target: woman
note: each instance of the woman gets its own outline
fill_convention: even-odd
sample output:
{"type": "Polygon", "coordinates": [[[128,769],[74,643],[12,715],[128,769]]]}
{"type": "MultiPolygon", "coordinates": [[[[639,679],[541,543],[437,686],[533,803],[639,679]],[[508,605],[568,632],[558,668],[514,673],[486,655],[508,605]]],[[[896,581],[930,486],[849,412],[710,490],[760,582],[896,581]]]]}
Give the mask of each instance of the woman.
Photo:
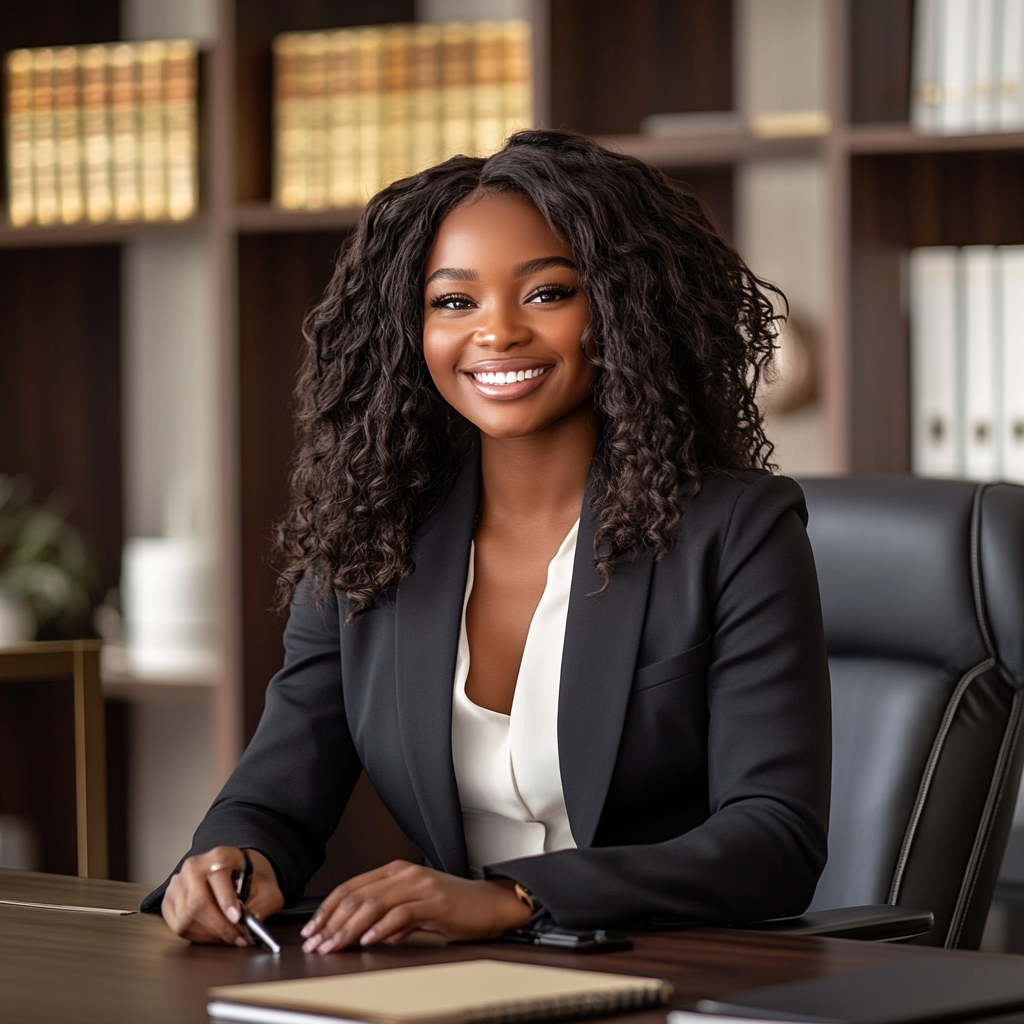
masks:
{"type": "Polygon", "coordinates": [[[734,923],[798,913],[807,906],[825,860],[830,766],[828,673],[802,494],[794,483],[764,471],[770,452],[753,399],[772,348],[773,314],[762,285],[712,227],[698,200],[657,171],[567,132],[522,132],[490,160],[460,157],[391,186],[372,199],[322,301],[307,321],[308,357],[299,384],[301,437],[290,514],[282,533],[288,620],[285,666],[269,686],[264,717],[246,753],[196,833],[191,855],[147,904],[190,940],[245,943],[231,880],[247,848],[256,868],[250,905],[262,917],[302,894],[362,769],[405,832],[424,853],[425,865],[394,863],[351,879],[330,893],[304,931],[307,951],[401,941],[418,928],[456,939],[492,937],[537,915],[569,927],[734,923]]]}

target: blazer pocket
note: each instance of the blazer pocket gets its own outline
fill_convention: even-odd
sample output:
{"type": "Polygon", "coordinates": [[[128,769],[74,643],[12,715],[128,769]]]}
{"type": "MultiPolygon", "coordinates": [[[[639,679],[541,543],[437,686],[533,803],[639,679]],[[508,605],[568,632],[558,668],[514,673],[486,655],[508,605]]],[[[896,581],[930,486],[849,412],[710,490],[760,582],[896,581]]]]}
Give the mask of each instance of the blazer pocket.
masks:
{"type": "Polygon", "coordinates": [[[712,638],[709,636],[705,641],[677,655],[640,668],[635,674],[632,688],[633,692],[645,690],[682,677],[693,674],[706,668],[710,658],[712,638]]]}

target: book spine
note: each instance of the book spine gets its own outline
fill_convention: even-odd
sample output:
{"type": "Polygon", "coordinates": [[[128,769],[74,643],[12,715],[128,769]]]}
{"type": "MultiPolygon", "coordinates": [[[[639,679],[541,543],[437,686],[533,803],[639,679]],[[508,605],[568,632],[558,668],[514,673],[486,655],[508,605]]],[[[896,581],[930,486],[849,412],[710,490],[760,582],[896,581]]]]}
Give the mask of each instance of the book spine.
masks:
{"type": "Polygon", "coordinates": [[[999,49],[996,36],[997,0],[973,0],[972,18],[974,23],[973,34],[974,49],[972,67],[971,108],[969,114],[970,127],[977,132],[994,131],[998,125],[998,107],[996,103],[999,49]]]}
{"type": "Polygon", "coordinates": [[[357,143],[355,75],[355,38],[352,30],[339,30],[329,36],[328,69],[328,93],[331,171],[330,176],[330,199],[334,206],[354,206],[358,201],[357,178],[357,143]]]}
{"type": "Polygon", "coordinates": [[[303,35],[301,66],[305,132],[305,173],[306,185],[305,208],[320,209],[328,205],[330,189],[329,135],[327,97],[327,70],[328,38],[325,33],[316,32],[303,35]]]}
{"type": "Polygon", "coordinates": [[[194,215],[198,206],[198,118],[197,104],[198,82],[198,52],[194,42],[187,40],[173,40],[166,43],[164,88],[167,215],[172,220],[184,220],[194,215]]]}
{"type": "Polygon", "coordinates": [[[8,197],[8,215],[11,225],[18,227],[31,223],[35,216],[33,179],[31,82],[33,59],[31,51],[20,49],[9,52],[6,59],[7,82],[7,103],[6,136],[8,197]]]}
{"type": "Polygon", "coordinates": [[[1002,411],[1001,424],[1003,467],[1003,476],[1009,480],[1024,484],[1024,246],[1002,247],[1000,254],[1000,302],[1002,353],[1002,411]]]}
{"type": "Polygon", "coordinates": [[[167,165],[165,147],[166,136],[165,127],[165,43],[158,41],[142,43],[138,48],[139,95],[140,169],[141,208],[143,220],[152,221],[164,219],[167,214],[167,189],[166,175],[167,165]]]}
{"type": "Polygon", "coordinates": [[[1002,0],[1000,29],[997,37],[1001,45],[999,64],[998,110],[999,114],[999,127],[1006,132],[1024,129],[1024,0],[1002,0]]]}
{"type": "Polygon", "coordinates": [[[969,130],[971,109],[971,85],[973,81],[974,30],[975,22],[972,16],[972,0],[943,0],[939,32],[940,44],[940,66],[942,101],[939,111],[938,130],[948,134],[960,134],[969,130]]]}
{"type": "Polygon", "coordinates": [[[473,116],[473,153],[478,156],[489,156],[501,148],[503,128],[502,105],[502,27],[500,23],[483,21],[474,25],[472,35],[473,90],[472,94],[473,116]]]}
{"type": "Polygon", "coordinates": [[[33,50],[33,65],[31,85],[32,129],[32,156],[34,176],[34,196],[35,218],[38,223],[49,226],[59,220],[59,196],[58,192],[54,73],[54,51],[48,47],[33,50]]]}
{"type": "Polygon", "coordinates": [[[440,48],[441,32],[433,23],[413,26],[411,42],[411,83],[410,116],[411,120],[410,161],[412,171],[419,171],[434,165],[442,159],[441,133],[440,48]]]}
{"type": "Polygon", "coordinates": [[[278,204],[290,210],[306,206],[306,133],[304,119],[303,83],[302,74],[302,36],[298,33],[286,33],[275,38],[273,43],[275,100],[274,105],[275,128],[274,194],[278,204]]]}
{"type": "Polygon", "coordinates": [[[469,154],[473,146],[470,43],[470,30],[468,24],[453,22],[442,25],[441,33],[442,127],[442,159],[461,154],[469,154]]]}
{"type": "Polygon", "coordinates": [[[115,220],[130,221],[138,219],[141,213],[139,124],[138,120],[139,108],[137,92],[137,50],[133,44],[116,44],[109,51],[110,98],[111,106],[113,202],[115,220]]]}
{"type": "Polygon", "coordinates": [[[381,179],[381,151],[383,60],[383,35],[379,28],[364,28],[357,31],[357,81],[358,85],[356,117],[358,134],[358,154],[357,189],[360,201],[364,202],[379,190],[381,179]]]}
{"type": "Polygon", "coordinates": [[[384,89],[382,110],[383,130],[381,145],[381,184],[385,185],[408,175],[411,166],[410,109],[411,33],[407,25],[394,25],[383,30],[384,89]]]}
{"type": "Polygon", "coordinates": [[[995,249],[991,246],[970,246],[961,250],[961,264],[965,350],[964,402],[965,408],[964,431],[964,472],[967,477],[980,480],[993,479],[999,472],[998,443],[995,426],[999,418],[998,395],[999,338],[997,333],[996,300],[995,249]]]}
{"type": "Polygon", "coordinates": [[[79,73],[79,51],[73,47],[62,47],[55,52],[55,103],[57,170],[60,222],[67,224],[78,223],[84,216],[84,202],[82,176],[83,168],[81,134],[81,103],[79,73]]]}
{"type": "Polygon", "coordinates": [[[914,128],[922,132],[935,132],[938,126],[938,115],[941,99],[941,85],[939,75],[939,30],[942,0],[916,0],[914,23],[912,89],[910,119],[914,128]]]}
{"type": "Polygon", "coordinates": [[[909,259],[912,451],[912,470],[921,476],[956,476],[962,472],[960,409],[957,385],[960,367],[957,297],[957,250],[950,247],[913,249],[909,259]]]}
{"type": "Polygon", "coordinates": [[[533,87],[531,63],[531,26],[529,21],[514,19],[503,22],[502,41],[502,122],[501,137],[503,143],[515,132],[533,127],[533,87]]]}
{"type": "Polygon", "coordinates": [[[112,144],[109,117],[107,67],[107,48],[101,45],[83,47],[80,59],[82,79],[82,114],[85,214],[90,222],[103,222],[109,220],[113,211],[111,175],[112,163],[112,144]]]}

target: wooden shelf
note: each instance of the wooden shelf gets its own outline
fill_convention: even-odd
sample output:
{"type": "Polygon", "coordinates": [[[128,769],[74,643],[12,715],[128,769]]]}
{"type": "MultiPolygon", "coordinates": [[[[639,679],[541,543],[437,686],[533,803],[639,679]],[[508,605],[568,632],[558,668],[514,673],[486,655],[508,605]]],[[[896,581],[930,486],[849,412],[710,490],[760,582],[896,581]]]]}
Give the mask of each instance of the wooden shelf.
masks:
{"type": "Polygon", "coordinates": [[[247,234],[317,231],[332,231],[354,227],[362,212],[363,207],[343,207],[318,210],[287,210],[270,203],[246,203],[235,207],[234,220],[238,233],[247,234]]]}
{"type": "Polygon", "coordinates": [[[0,223],[0,249],[63,247],[118,244],[140,236],[188,232],[202,228],[206,223],[206,218],[201,214],[186,221],[170,222],[134,222],[130,223],[110,222],[99,224],[82,224],[51,226],[30,225],[23,227],[13,227],[7,223],[0,223]]]}
{"type": "Polygon", "coordinates": [[[823,136],[808,136],[791,138],[763,139],[743,133],[703,136],[658,137],[639,134],[598,136],[598,141],[606,148],[639,158],[658,167],[674,168],[729,165],[757,159],[802,158],[820,156],[823,146],[823,136]]]}
{"type": "Polygon", "coordinates": [[[1012,150],[1024,150],[1024,132],[991,133],[959,135],[927,134],[921,133],[902,123],[895,124],[851,125],[841,136],[841,140],[847,150],[853,155],[870,155],[963,152],[984,152],[1012,150]]]}

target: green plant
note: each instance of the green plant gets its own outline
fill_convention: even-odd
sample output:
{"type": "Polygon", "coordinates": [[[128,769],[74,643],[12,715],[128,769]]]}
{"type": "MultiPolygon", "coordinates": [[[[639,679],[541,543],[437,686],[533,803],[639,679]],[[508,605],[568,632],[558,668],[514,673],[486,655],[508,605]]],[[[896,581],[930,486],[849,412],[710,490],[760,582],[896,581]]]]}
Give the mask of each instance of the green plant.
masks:
{"type": "Polygon", "coordinates": [[[89,588],[96,576],[80,535],[65,520],[67,509],[59,494],[53,495],[41,506],[30,503],[31,487],[27,479],[0,474],[0,593],[22,603],[34,618],[37,625],[70,623],[89,610],[89,588]]]}

